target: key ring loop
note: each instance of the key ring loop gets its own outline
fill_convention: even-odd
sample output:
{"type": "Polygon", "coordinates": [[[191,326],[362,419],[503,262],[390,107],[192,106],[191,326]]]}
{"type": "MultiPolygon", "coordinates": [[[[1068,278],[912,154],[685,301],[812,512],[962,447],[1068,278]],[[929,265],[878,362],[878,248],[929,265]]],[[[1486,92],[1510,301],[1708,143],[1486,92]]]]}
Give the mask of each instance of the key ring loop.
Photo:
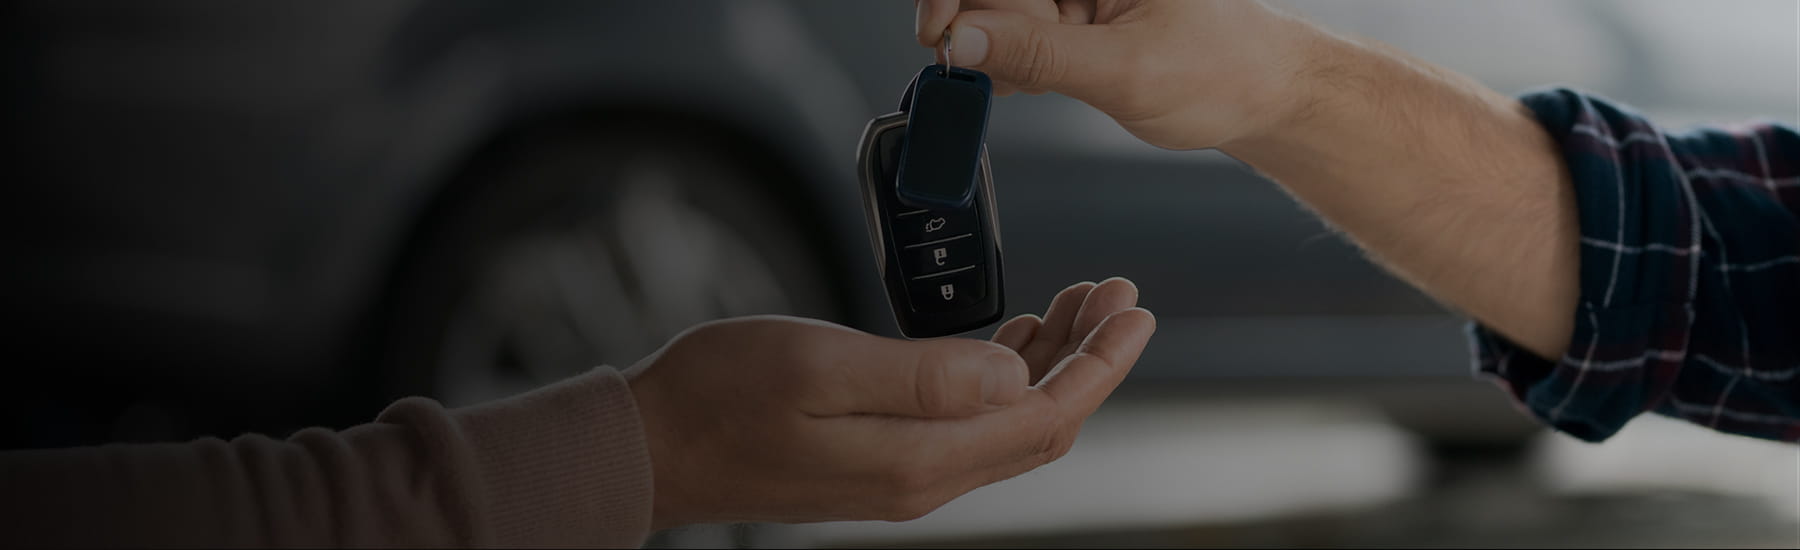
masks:
{"type": "Polygon", "coordinates": [[[953,67],[951,60],[951,54],[953,47],[951,32],[947,27],[943,36],[942,43],[944,54],[944,63],[943,76],[948,77],[949,70],[953,67]]]}

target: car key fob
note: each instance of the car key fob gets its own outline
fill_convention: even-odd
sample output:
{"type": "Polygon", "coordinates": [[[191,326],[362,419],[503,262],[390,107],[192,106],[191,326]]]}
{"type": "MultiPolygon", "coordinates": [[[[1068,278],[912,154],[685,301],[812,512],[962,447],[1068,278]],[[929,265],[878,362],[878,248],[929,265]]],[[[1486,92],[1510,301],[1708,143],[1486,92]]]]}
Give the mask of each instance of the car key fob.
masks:
{"type": "Polygon", "coordinates": [[[928,338],[958,334],[984,327],[1000,319],[1004,312],[1001,240],[991,169],[987,157],[984,134],[991,83],[978,71],[931,65],[920,72],[902,98],[899,111],[872,119],[861,138],[857,166],[876,264],[902,335],[911,338],[928,338]]]}

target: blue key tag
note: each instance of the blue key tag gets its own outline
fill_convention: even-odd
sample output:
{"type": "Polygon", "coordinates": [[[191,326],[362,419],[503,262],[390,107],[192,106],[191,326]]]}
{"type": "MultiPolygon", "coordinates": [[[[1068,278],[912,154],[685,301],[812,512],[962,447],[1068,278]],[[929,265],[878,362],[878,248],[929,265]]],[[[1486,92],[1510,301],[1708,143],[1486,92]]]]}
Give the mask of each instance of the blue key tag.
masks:
{"type": "Polygon", "coordinates": [[[974,195],[983,147],[992,93],[991,79],[980,71],[935,64],[924,68],[915,78],[902,101],[902,106],[910,115],[896,176],[896,192],[902,203],[920,209],[967,208],[974,195]]]}

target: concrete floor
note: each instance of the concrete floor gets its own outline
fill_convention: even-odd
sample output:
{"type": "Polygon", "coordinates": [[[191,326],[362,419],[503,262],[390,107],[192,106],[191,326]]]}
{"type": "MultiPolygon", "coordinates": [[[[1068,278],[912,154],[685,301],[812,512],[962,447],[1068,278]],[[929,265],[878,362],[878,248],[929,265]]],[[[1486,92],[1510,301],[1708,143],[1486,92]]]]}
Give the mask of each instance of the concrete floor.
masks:
{"type": "Polygon", "coordinates": [[[1448,470],[1436,469],[1418,441],[1367,409],[1344,401],[1127,399],[1115,399],[1089,420],[1075,449],[1062,460],[1019,477],[979,489],[921,519],[908,523],[852,522],[767,528],[755,540],[821,547],[943,546],[966,547],[1228,546],[1492,546],[1800,547],[1800,447],[1725,435],[1661,417],[1643,416],[1606,444],[1593,445],[1544,432],[1520,460],[1466,462],[1448,470]]]}

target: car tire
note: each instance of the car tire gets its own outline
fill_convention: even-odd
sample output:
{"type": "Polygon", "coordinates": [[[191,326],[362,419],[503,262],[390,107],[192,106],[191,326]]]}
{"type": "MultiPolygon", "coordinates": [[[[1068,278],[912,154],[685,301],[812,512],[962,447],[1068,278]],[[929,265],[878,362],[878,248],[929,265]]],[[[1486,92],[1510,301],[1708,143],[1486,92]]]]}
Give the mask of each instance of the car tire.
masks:
{"type": "MultiPolygon", "coordinates": [[[[438,198],[409,245],[393,280],[378,361],[382,402],[406,395],[429,395],[453,407],[505,397],[603,365],[623,368],[655,350],[684,328],[712,319],[754,314],[784,314],[843,321],[845,301],[808,197],[796,187],[771,184],[794,176],[742,152],[729,137],[709,129],[646,121],[563,124],[520,132],[491,146],[438,198]]],[[[776,525],[690,526],[657,534],[647,546],[757,546],[760,540],[780,540],[776,525]]]]}

